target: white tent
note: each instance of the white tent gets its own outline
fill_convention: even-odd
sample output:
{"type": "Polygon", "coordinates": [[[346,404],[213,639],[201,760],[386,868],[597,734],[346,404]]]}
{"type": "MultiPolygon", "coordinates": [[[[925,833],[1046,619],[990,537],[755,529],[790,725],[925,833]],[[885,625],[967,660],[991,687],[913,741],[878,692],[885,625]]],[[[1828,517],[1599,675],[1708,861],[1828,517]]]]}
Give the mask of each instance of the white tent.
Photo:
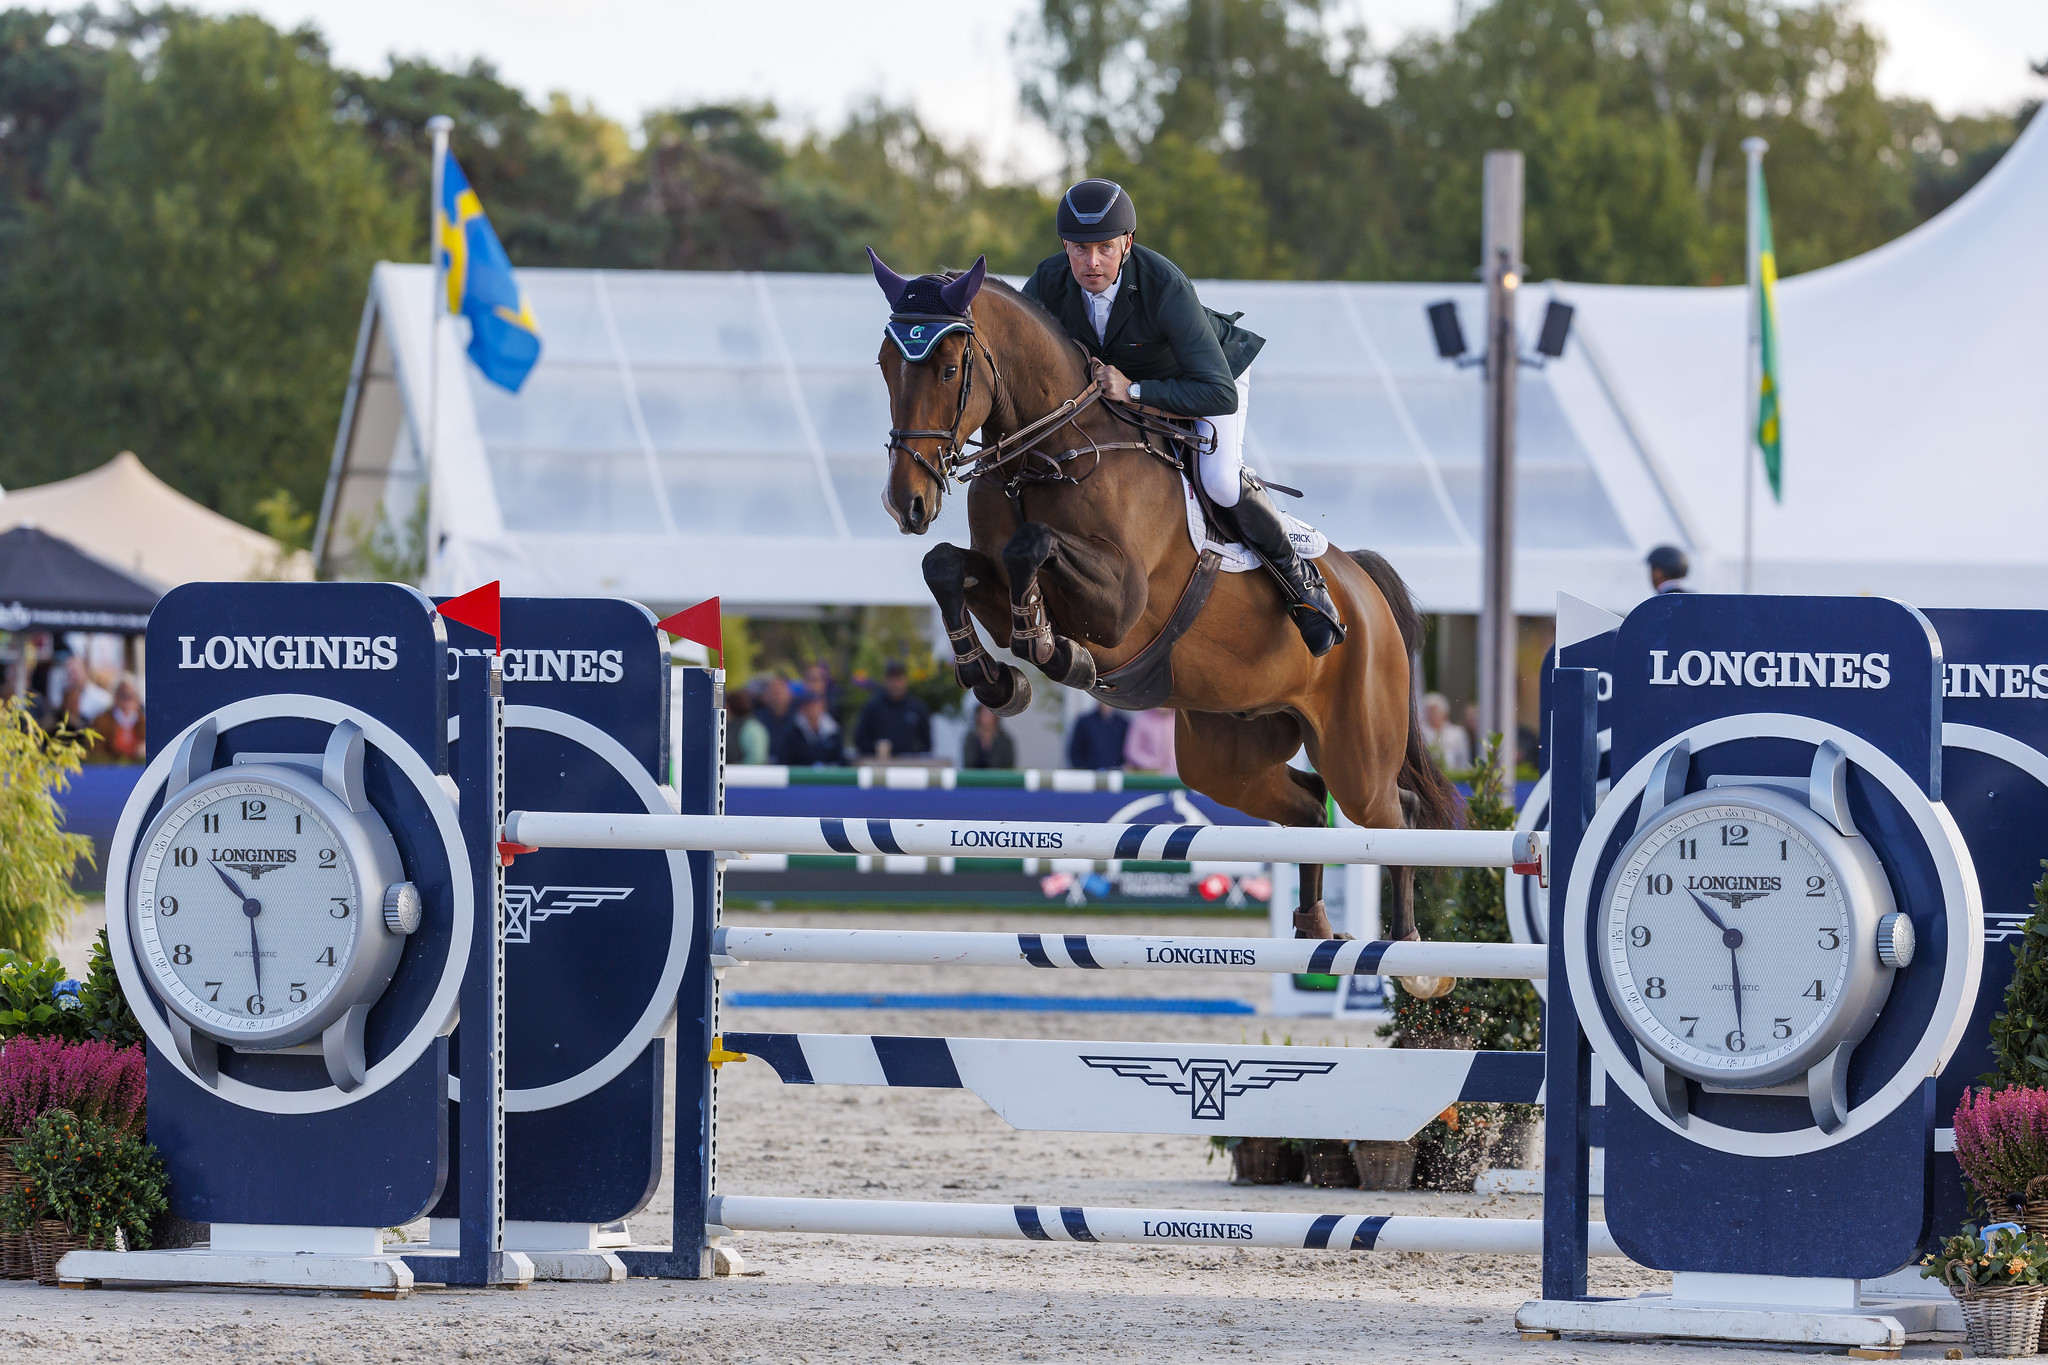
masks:
{"type": "MultiPolygon", "coordinates": [[[[377,526],[404,527],[426,493],[428,587],[451,592],[499,577],[511,593],[625,595],[666,606],[720,594],[735,611],[927,601],[917,563],[934,539],[964,535],[957,497],[930,536],[903,538],[879,506],[886,393],[873,367],[886,308],[867,276],[522,270],[544,333],[543,359],[518,397],[489,386],[464,358],[452,323],[429,359],[428,268],[384,263],[375,270],[316,548],[325,566],[344,565],[377,526]],[[430,422],[438,432],[431,480],[417,455],[430,422]]],[[[2028,320],[2046,287],[2023,253],[2048,211],[2048,129],[2033,127],[1985,181],[1939,219],[1870,255],[1784,282],[1781,294],[1787,495],[1781,508],[1759,500],[1758,588],[1776,592],[1881,592],[1938,604],[2033,604],[2048,595],[2022,531],[2041,525],[2042,482],[2027,465],[2045,438],[2020,416],[2028,320]]],[[[1553,292],[1581,309],[1566,357],[1521,377],[1515,598],[1522,614],[1547,615],[1559,590],[1620,610],[1643,596],[1645,551],[1666,541],[1692,549],[1700,587],[1731,588],[1740,580],[1744,290],[1557,285],[1524,289],[1525,333],[1553,292]]],[[[1423,308],[1453,297],[1476,336],[1481,302],[1476,286],[1201,281],[1202,298],[1270,339],[1255,368],[1247,456],[1267,475],[1309,491],[1302,512],[1340,544],[1386,552],[1432,612],[1472,613],[1479,604],[1480,379],[1435,357],[1423,308]]]]}

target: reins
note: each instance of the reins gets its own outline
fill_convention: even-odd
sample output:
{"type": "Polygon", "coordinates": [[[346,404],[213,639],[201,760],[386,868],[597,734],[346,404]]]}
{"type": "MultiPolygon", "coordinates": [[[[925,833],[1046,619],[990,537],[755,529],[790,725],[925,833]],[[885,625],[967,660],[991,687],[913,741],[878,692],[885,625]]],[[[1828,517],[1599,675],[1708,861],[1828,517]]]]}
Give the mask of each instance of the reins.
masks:
{"type": "MultiPolygon", "coordinates": [[[[892,314],[890,322],[934,322],[965,332],[964,367],[953,425],[946,429],[889,429],[885,453],[906,453],[943,486],[992,476],[1011,464],[1019,464],[1004,481],[1005,492],[1014,500],[1025,484],[1062,483],[1078,486],[1099,469],[1103,453],[1119,450],[1141,450],[1184,472],[1187,463],[1174,452],[1176,445],[1208,450],[1213,440],[1175,422],[1173,414],[1141,404],[1111,399],[1099,379],[1092,379],[1083,390],[1044,415],[992,442],[959,434],[973,391],[977,348],[988,363],[998,403],[1003,398],[1003,377],[994,357],[977,334],[973,320],[950,315],[892,314]],[[1040,446],[1054,433],[1077,422],[1081,414],[1100,402],[1115,419],[1138,430],[1140,440],[1103,443],[1076,426],[1086,443],[1051,454],[1040,446]],[[935,461],[906,443],[916,438],[942,441],[935,461]],[[1085,455],[1093,458],[1080,474],[1068,473],[1068,466],[1085,455]],[[1165,449],[1153,444],[1153,436],[1164,438],[1165,449]]],[[[1091,364],[1095,363],[1078,341],[1073,342],[1091,364]]]]}

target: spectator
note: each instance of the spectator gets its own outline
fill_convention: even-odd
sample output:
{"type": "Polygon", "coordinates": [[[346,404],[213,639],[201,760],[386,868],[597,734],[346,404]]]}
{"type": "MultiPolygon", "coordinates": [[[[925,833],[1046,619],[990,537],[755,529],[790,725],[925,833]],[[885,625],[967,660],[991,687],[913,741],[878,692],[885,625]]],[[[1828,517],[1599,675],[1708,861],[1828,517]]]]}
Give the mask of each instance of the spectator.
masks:
{"type": "Polygon", "coordinates": [[[1158,772],[1170,776],[1177,775],[1174,735],[1174,711],[1164,708],[1138,712],[1131,717],[1124,752],[1125,765],[1133,769],[1158,772]]]}
{"type": "Polygon", "coordinates": [[[929,710],[923,701],[908,692],[907,668],[900,660],[891,660],[886,667],[882,689],[869,700],[861,712],[855,731],[854,743],[857,754],[884,758],[931,754],[932,746],[929,710]]]}
{"type": "Polygon", "coordinates": [[[727,694],[728,722],[727,737],[728,761],[744,764],[767,764],[770,760],[770,740],[768,729],[755,714],[756,699],[748,690],[738,690],[727,694]]]}
{"type": "Polygon", "coordinates": [[[124,674],[114,688],[111,705],[94,720],[91,728],[100,738],[88,756],[98,762],[141,763],[146,759],[145,722],[139,690],[133,677],[124,674]]]}
{"type": "Polygon", "coordinates": [[[1431,692],[1424,696],[1421,706],[1421,730],[1425,745],[1435,756],[1440,767],[1452,772],[1462,772],[1470,769],[1472,762],[1470,737],[1465,730],[1450,722],[1450,703],[1441,693],[1431,692]]]}
{"type": "Polygon", "coordinates": [[[845,760],[842,730],[827,708],[825,692],[806,688],[798,703],[792,723],[783,733],[777,753],[778,761],[790,767],[833,766],[843,765],[845,760]]]}
{"type": "Polygon", "coordinates": [[[816,692],[824,697],[827,711],[837,720],[844,715],[845,701],[843,689],[831,676],[829,666],[824,661],[814,661],[804,668],[802,686],[806,692],[816,692]]]}
{"type": "Polygon", "coordinates": [[[1124,715],[1107,704],[1099,702],[1095,710],[1078,718],[1069,740],[1067,757],[1070,768],[1082,770],[1116,769],[1122,767],[1130,724],[1124,715]]]}
{"type": "Polygon", "coordinates": [[[1694,591],[1689,585],[1689,559],[1683,550],[1676,546],[1666,544],[1655,547],[1646,558],[1653,594],[1689,594],[1694,591]]]}
{"type": "Polygon", "coordinates": [[[51,676],[49,700],[53,722],[61,721],[73,729],[87,729],[113,703],[112,694],[89,677],[83,657],[75,653],[65,655],[51,676]]]}
{"type": "Polygon", "coordinates": [[[962,767],[970,769],[1013,769],[1016,765],[1014,742],[996,714],[985,707],[977,707],[972,726],[963,743],[962,767]]]}
{"type": "Polygon", "coordinates": [[[766,751],[771,757],[770,761],[781,762],[776,756],[781,750],[786,732],[793,726],[795,718],[793,693],[790,681],[778,674],[769,676],[762,685],[754,715],[765,730],[767,740],[766,751]]]}

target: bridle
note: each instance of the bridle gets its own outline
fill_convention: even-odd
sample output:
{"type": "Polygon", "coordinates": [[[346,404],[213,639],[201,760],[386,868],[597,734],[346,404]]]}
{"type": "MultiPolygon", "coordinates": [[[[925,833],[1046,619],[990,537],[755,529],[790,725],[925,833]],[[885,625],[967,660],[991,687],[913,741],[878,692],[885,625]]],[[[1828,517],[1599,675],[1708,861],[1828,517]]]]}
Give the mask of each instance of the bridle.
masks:
{"type": "Polygon", "coordinates": [[[975,379],[975,354],[978,349],[988,365],[998,404],[1003,396],[1003,378],[994,356],[978,336],[971,315],[891,313],[888,334],[910,364],[928,364],[945,334],[964,331],[963,372],[952,426],[945,429],[890,428],[884,451],[892,460],[898,452],[908,455],[944,489],[954,482],[965,484],[1017,463],[1004,482],[1005,493],[1015,502],[1026,483],[1064,483],[1078,486],[1099,468],[1102,453],[1121,449],[1142,450],[1179,469],[1185,467],[1173,447],[1207,440],[1170,421],[1172,415],[1138,404],[1112,401],[1096,380],[1045,415],[992,442],[961,434],[975,379]],[[1099,442],[1082,430],[1086,444],[1054,453],[1039,448],[1052,433],[1071,424],[1097,403],[1140,433],[1139,441],[1099,442]],[[940,328],[920,355],[913,357],[894,327],[907,323],[915,336],[925,325],[940,328]],[[935,461],[907,442],[918,439],[940,441],[935,461]],[[1087,469],[1075,476],[1066,467],[1081,456],[1093,457],[1087,469]],[[1164,449],[1152,443],[1153,434],[1166,438],[1164,449]]]}

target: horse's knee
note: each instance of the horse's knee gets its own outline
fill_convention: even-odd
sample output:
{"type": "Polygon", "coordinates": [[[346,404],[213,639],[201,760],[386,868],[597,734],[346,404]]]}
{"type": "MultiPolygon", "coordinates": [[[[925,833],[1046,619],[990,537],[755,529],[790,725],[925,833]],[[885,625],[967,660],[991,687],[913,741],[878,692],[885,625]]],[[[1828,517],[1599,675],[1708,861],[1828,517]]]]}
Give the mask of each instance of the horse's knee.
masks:
{"type": "Polygon", "coordinates": [[[966,551],[960,547],[949,543],[935,545],[922,559],[923,576],[929,590],[943,602],[957,598],[964,592],[967,575],[966,551]]]}
{"type": "Polygon", "coordinates": [[[1001,550],[1005,566],[1009,571],[1013,585],[1028,581],[1053,554],[1056,542],[1051,528],[1040,522],[1023,522],[1001,550]]]}

